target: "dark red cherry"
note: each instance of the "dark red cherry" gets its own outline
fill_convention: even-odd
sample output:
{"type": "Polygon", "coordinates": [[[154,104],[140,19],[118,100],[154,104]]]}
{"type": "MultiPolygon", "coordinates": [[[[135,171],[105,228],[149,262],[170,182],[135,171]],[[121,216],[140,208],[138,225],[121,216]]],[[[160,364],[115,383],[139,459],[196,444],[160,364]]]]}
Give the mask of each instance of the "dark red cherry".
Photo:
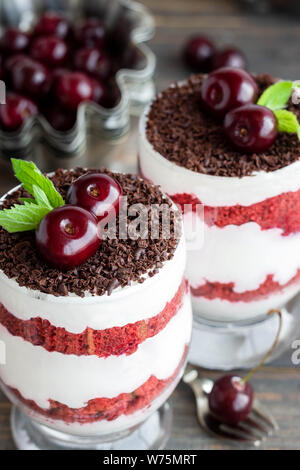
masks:
{"type": "Polygon", "coordinates": [[[237,108],[236,108],[227,113],[224,120],[224,129],[231,143],[239,150],[248,153],[257,153],[266,151],[274,142],[278,134],[277,120],[273,112],[268,108],[254,104],[250,104],[237,108]]]}
{"type": "Polygon", "coordinates": [[[93,78],[90,78],[92,86],[93,86],[93,101],[99,104],[101,104],[104,99],[105,99],[107,91],[106,92],[106,88],[103,84],[103,83],[93,78]]]}
{"type": "Polygon", "coordinates": [[[120,101],[121,97],[121,93],[118,85],[116,81],[112,79],[106,84],[105,91],[98,103],[105,108],[112,108],[116,106],[117,106],[120,101]]]}
{"type": "Polygon", "coordinates": [[[54,69],[52,75],[51,80],[52,78],[52,87],[54,91],[59,78],[64,76],[71,72],[70,71],[70,70],[66,68],[61,67],[57,67],[59,68],[54,69]]]}
{"type": "Polygon", "coordinates": [[[112,217],[117,215],[119,210],[120,198],[122,194],[122,190],[118,182],[106,174],[96,173],[90,173],[80,177],[70,186],[67,197],[68,203],[78,205],[93,213],[99,221],[106,217],[112,217]]]}
{"type": "Polygon", "coordinates": [[[74,64],[75,68],[84,72],[92,75],[96,78],[100,80],[106,81],[112,74],[113,67],[110,59],[101,51],[95,48],[85,48],[77,51],[74,58],[74,64]]]}
{"type": "Polygon", "coordinates": [[[231,425],[235,425],[246,419],[252,408],[253,396],[254,395],[252,387],[248,382],[244,383],[240,377],[232,375],[226,375],[216,380],[209,395],[209,408],[212,414],[222,422],[231,425]]]}
{"type": "Polygon", "coordinates": [[[183,59],[187,66],[191,68],[194,72],[209,72],[211,69],[211,61],[213,56],[215,52],[215,47],[213,43],[207,38],[202,36],[196,36],[189,39],[189,40],[185,45],[183,51],[183,59]]]}
{"type": "Polygon", "coordinates": [[[69,269],[79,265],[85,261],[95,253],[99,247],[101,242],[98,234],[97,221],[93,214],[81,207],[69,205],[65,205],[51,211],[44,217],[36,231],[36,245],[39,253],[48,263],[61,269],[69,269]]]}
{"type": "Polygon", "coordinates": [[[43,36],[35,39],[32,44],[30,49],[31,57],[36,60],[45,64],[51,67],[57,67],[62,65],[67,59],[69,50],[67,45],[65,41],[57,37],[53,36],[43,36]]]}
{"type": "Polygon", "coordinates": [[[93,81],[85,74],[81,72],[71,72],[67,74],[60,76],[57,80],[55,88],[55,93],[58,100],[64,107],[73,111],[76,111],[80,103],[87,101],[93,101],[95,92],[95,85],[93,81]]]}
{"type": "Polygon", "coordinates": [[[106,31],[103,22],[96,18],[88,18],[76,26],[74,30],[74,36],[77,43],[79,47],[96,47],[100,49],[104,47],[106,31]]]}
{"type": "Polygon", "coordinates": [[[218,117],[224,117],[227,112],[242,105],[255,102],[258,92],[257,84],[250,74],[244,70],[235,68],[225,67],[214,71],[208,75],[203,82],[201,88],[201,100],[207,110],[218,117]]]}
{"type": "Polygon", "coordinates": [[[9,76],[15,64],[24,62],[29,60],[30,62],[30,58],[24,54],[16,54],[7,58],[4,62],[4,67],[6,75],[8,75],[9,76]]]}
{"type": "Polygon", "coordinates": [[[0,53],[0,79],[1,81],[4,77],[4,64],[3,57],[0,53]]]}
{"type": "Polygon", "coordinates": [[[30,41],[30,37],[28,33],[23,32],[16,28],[9,28],[5,30],[3,35],[0,39],[0,47],[5,54],[15,54],[24,52],[28,48],[30,41]]]}
{"type": "Polygon", "coordinates": [[[212,70],[218,69],[222,67],[232,67],[246,69],[247,67],[247,63],[246,58],[242,51],[236,48],[226,48],[215,53],[212,59],[212,70]]]}
{"type": "Polygon", "coordinates": [[[15,91],[34,97],[40,97],[48,93],[51,85],[51,76],[49,70],[42,64],[28,57],[19,56],[16,58],[12,56],[12,62],[6,65],[9,72],[9,78],[12,86],[15,91]]]}
{"type": "Polygon", "coordinates": [[[34,31],[34,36],[56,36],[63,39],[67,37],[69,33],[70,29],[70,25],[67,19],[57,13],[53,12],[48,12],[42,15],[35,26],[34,31]]]}
{"type": "Polygon", "coordinates": [[[0,125],[4,130],[9,131],[13,131],[18,130],[22,126],[26,119],[30,117],[38,114],[38,109],[36,105],[29,99],[20,95],[11,93],[6,96],[6,104],[0,104],[0,125]]]}
{"type": "Polygon", "coordinates": [[[119,60],[119,68],[135,69],[139,68],[138,67],[139,62],[142,57],[139,52],[138,48],[132,46],[128,46],[119,60]]]}
{"type": "Polygon", "coordinates": [[[113,57],[117,57],[120,58],[125,53],[130,46],[131,33],[132,29],[132,20],[127,16],[123,15],[119,15],[115,20],[110,29],[107,35],[107,43],[110,55],[113,57]]]}
{"type": "Polygon", "coordinates": [[[50,124],[54,129],[58,131],[65,132],[70,130],[74,127],[76,120],[76,113],[71,112],[63,109],[59,106],[55,105],[50,105],[47,102],[43,113],[45,117],[50,124]]]}

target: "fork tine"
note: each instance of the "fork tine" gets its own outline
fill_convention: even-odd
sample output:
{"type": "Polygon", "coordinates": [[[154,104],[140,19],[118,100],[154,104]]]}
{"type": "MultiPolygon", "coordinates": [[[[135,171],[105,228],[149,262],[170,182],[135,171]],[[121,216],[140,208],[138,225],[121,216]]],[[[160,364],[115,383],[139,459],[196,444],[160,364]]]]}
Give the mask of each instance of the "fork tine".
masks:
{"type": "Polygon", "coordinates": [[[255,435],[245,429],[243,429],[239,427],[234,427],[227,425],[222,424],[220,425],[220,429],[222,432],[223,436],[227,436],[233,439],[243,442],[247,442],[257,447],[261,445],[263,439],[262,438],[255,435]]]}
{"type": "Polygon", "coordinates": [[[260,426],[253,420],[249,418],[247,419],[242,422],[237,426],[239,430],[247,431],[253,435],[253,436],[259,438],[257,439],[265,440],[269,434],[269,430],[266,429],[260,426]]]}
{"type": "Polygon", "coordinates": [[[273,434],[274,430],[273,427],[270,426],[258,416],[255,413],[251,412],[245,422],[249,424],[248,425],[269,436],[273,434]]]}
{"type": "Polygon", "coordinates": [[[206,430],[215,435],[233,443],[234,444],[240,444],[245,443],[254,446],[258,447],[261,443],[261,439],[248,432],[244,430],[240,430],[234,427],[220,423],[218,420],[209,413],[207,413],[201,423],[204,424],[206,430]]]}
{"type": "Polygon", "coordinates": [[[256,400],[254,400],[252,411],[254,414],[275,431],[278,431],[279,427],[277,423],[271,414],[267,413],[262,407],[260,403],[256,400]]]}

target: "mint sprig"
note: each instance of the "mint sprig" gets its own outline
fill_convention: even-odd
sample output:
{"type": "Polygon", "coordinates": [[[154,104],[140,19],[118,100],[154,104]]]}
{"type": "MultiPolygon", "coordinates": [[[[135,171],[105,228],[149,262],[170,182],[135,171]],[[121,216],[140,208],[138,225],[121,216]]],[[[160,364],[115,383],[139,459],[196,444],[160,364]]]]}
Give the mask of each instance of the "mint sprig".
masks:
{"type": "Polygon", "coordinates": [[[292,112],[285,109],[288,104],[290,98],[292,94],[295,84],[291,81],[279,81],[269,87],[264,91],[260,97],[257,102],[258,105],[265,106],[273,111],[277,120],[278,128],[278,132],[296,133],[300,141],[300,126],[296,115],[292,112]]]}
{"type": "Polygon", "coordinates": [[[30,194],[34,196],[34,192],[33,187],[34,185],[41,189],[46,195],[48,199],[50,204],[53,209],[64,205],[64,201],[62,197],[55,188],[51,180],[43,175],[37,167],[33,162],[28,162],[23,160],[15,159],[11,159],[11,160],[16,178],[21,182],[25,190],[30,194]]]}
{"type": "Polygon", "coordinates": [[[275,110],[284,108],[287,104],[291,95],[293,87],[293,81],[279,81],[272,85],[267,88],[262,94],[257,102],[258,105],[265,106],[273,111],[275,110]]]}
{"type": "Polygon", "coordinates": [[[20,200],[23,204],[16,204],[12,207],[8,209],[0,210],[0,225],[10,233],[28,231],[36,229],[45,215],[54,209],[65,204],[62,197],[55,188],[51,180],[43,175],[33,162],[28,162],[16,159],[11,159],[15,175],[19,180],[26,191],[33,196],[33,198],[21,197],[20,200]]]}
{"type": "Polygon", "coordinates": [[[278,131],[281,132],[293,133],[297,133],[299,128],[299,124],[297,118],[297,116],[293,113],[289,111],[282,109],[278,110],[275,110],[274,113],[277,119],[278,123],[278,131]]]}
{"type": "Polygon", "coordinates": [[[16,204],[10,209],[5,209],[0,211],[0,225],[6,230],[10,233],[28,231],[33,230],[37,228],[40,222],[50,210],[46,207],[40,206],[36,204],[25,202],[24,205],[20,205],[16,204]]]}

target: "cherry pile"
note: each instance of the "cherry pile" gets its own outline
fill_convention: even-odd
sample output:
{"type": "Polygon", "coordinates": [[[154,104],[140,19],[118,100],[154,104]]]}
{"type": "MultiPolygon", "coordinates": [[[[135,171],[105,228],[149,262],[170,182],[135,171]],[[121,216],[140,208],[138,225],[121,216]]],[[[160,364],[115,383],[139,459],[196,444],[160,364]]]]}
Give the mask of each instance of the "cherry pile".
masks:
{"type": "Polygon", "coordinates": [[[70,269],[82,263],[96,252],[101,243],[101,229],[99,222],[105,220],[106,222],[118,214],[120,198],[122,194],[122,190],[118,182],[106,174],[96,173],[89,173],[80,177],[70,186],[67,197],[68,204],[62,206],[48,213],[41,221],[36,231],[36,245],[40,254],[49,264],[62,269],[70,269]]]}
{"type": "Polygon", "coordinates": [[[234,47],[227,47],[219,51],[211,40],[204,36],[193,36],[185,43],[182,53],[182,57],[184,62],[192,71],[206,73],[222,67],[233,67],[246,69],[247,64],[245,56],[242,51],[234,47]]]}
{"type": "Polygon", "coordinates": [[[204,81],[201,88],[201,106],[216,117],[223,120],[224,131],[232,145],[238,150],[247,153],[258,153],[267,150],[276,140],[278,133],[278,127],[276,118],[273,112],[266,107],[255,104],[258,97],[258,88],[256,82],[249,73],[242,69],[230,67],[224,67],[214,71],[207,76],[204,81]]]}
{"type": "Polygon", "coordinates": [[[0,127],[6,131],[17,131],[28,117],[40,113],[44,115],[53,128],[59,131],[66,131],[72,128],[76,120],[76,110],[83,101],[92,101],[106,108],[113,108],[120,101],[120,92],[115,80],[116,72],[121,68],[135,68],[138,60],[137,51],[130,43],[130,25],[127,19],[121,17],[109,31],[99,18],[87,18],[73,25],[62,15],[52,12],[48,12],[39,18],[31,32],[24,32],[14,28],[6,29],[0,39],[0,79],[5,81],[8,91],[6,105],[0,105],[0,127]]]}

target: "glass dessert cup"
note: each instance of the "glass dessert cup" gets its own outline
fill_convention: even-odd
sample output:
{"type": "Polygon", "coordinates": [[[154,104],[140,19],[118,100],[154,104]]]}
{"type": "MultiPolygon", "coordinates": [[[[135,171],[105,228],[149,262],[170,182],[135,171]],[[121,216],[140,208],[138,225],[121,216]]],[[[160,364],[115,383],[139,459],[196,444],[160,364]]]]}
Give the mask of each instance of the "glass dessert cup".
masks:
{"type": "Polygon", "coordinates": [[[214,176],[195,172],[171,162],[153,148],[146,135],[148,108],[140,120],[139,168],[142,176],[160,186],[182,208],[187,238],[187,275],[191,288],[194,322],[193,340],[189,359],[196,364],[210,368],[228,369],[254,366],[265,353],[273,342],[278,326],[278,319],[267,315],[271,309],[282,309],[284,327],[281,336],[280,345],[274,354],[279,355],[299,334],[300,322],[296,296],[300,288],[300,219],[299,215],[300,193],[300,161],[268,173],[261,171],[251,176],[235,177],[214,176]]]}
{"type": "Polygon", "coordinates": [[[73,294],[57,296],[23,287],[0,271],[0,341],[4,345],[6,359],[0,366],[1,387],[14,405],[12,413],[12,431],[18,449],[136,449],[161,448],[165,445],[171,427],[171,411],[166,401],[178,383],[184,370],[191,333],[192,317],[188,285],[184,276],[186,252],[184,239],[182,237],[175,250],[173,258],[165,262],[159,272],[152,276],[148,276],[144,282],[113,290],[110,295],[80,297],[73,294]]]}

